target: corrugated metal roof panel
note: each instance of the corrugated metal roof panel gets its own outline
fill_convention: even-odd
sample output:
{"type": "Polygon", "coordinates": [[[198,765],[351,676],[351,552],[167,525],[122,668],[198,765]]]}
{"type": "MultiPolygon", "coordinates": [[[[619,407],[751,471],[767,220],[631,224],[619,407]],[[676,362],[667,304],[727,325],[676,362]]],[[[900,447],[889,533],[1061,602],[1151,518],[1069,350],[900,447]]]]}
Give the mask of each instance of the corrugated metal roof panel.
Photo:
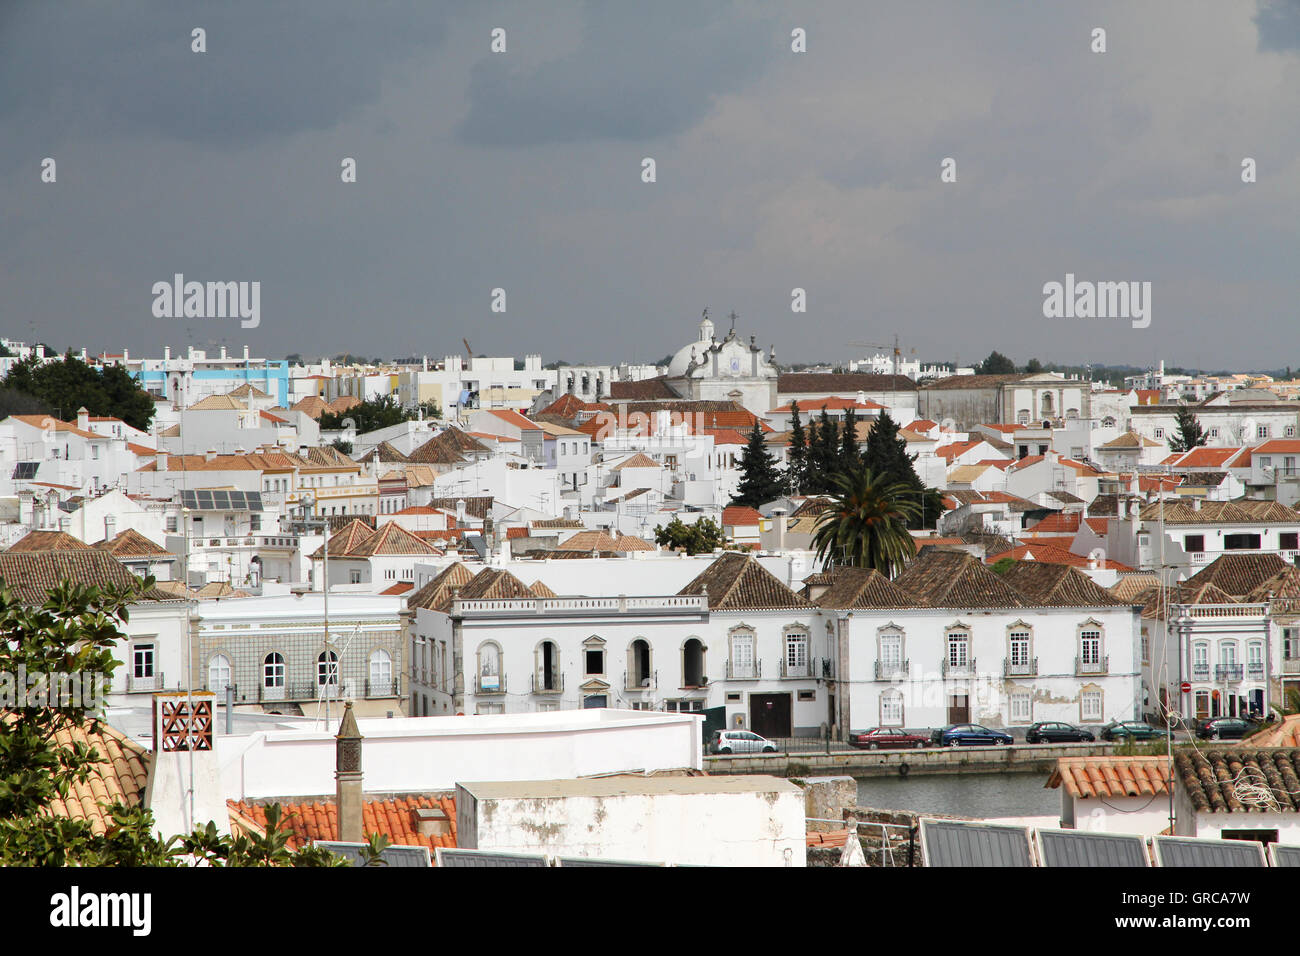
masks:
{"type": "Polygon", "coordinates": [[[487,868],[510,867],[547,867],[548,862],[545,856],[502,853],[461,849],[451,849],[437,848],[437,866],[487,868]]]}
{"type": "Polygon", "coordinates": [[[921,820],[922,845],[926,865],[931,867],[980,866],[1007,867],[1032,867],[1028,832],[1027,828],[930,820],[921,820]]]}
{"type": "Polygon", "coordinates": [[[1273,867],[1300,867],[1300,846],[1285,846],[1273,845],[1270,849],[1273,867]]]}
{"type": "Polygon", "coordinates": [[[1047,867],[1150,867],[1144,839],[1140,836],[1065,830],[1038,829],[1042,865],[1047,867]]]}
{"type": "Polygon", "coordinates": [[[1196,867],[1262,867],[1266,866],[1263,845],[1254,841],[1220,840],[1158,836],[1154,838],[1157,864],[1163,867],[1191,868],[1196,867]]]}
{"type": "MultiPolygon", "coordinates": [[[[380,855],[384,866],[390,868],[427,868],[432,866],[429,848],[416,846],[392,845],[385,848],[380,855]]],[[[318,841],[314,844],[347,859],[350,866],[359,867],[364,865],[361,851],[365,844],[349,843],[333,841],[318,841]]]]}

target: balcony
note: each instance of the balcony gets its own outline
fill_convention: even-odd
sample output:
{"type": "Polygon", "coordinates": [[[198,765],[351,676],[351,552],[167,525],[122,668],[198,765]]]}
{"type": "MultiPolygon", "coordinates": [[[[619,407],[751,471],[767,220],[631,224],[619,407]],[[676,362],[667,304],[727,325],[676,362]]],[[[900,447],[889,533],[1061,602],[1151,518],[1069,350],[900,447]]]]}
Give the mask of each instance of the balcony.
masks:
{"type": "Polygon", "coordinates": [[[728,661],[726,665],[726,678],[730,680],[755,680],[761,678],[761,661],[743,662],[728,661]]]}
{"type": "Polygon", "coordinates": [[[875,680],[891,680],[905,678],[909,675],[910,668],[909,661],[905,660],[895,661],[884,661],[876,660],[875,665],[875,680]]]}
{"type": "Polygon", "coordinates": [[[812,662],[808,661],[801,663],[791,663],[786,659],[782,657],[781,666],[781,679],[789,679],[810,678],[814,675],[812,662]]]}
{"type": "Polygon", "coordinates": [[[1202,551],[1188,552],[1189,563],[1194,566],[1209,564],[1211,559],[1208,553],[1202,551]]]}
{"type": "Polygon", "coordinates": [[[507,683],[505,675],[479,675],[475,681],[475,693],[482,695],[505,695],[507,683]]]}
{"type": "Polygon", "coordinates": [[[953,663],[950,658],[946,657],[941,662],[941,673],[944,678],[968,678],[976,676],[976,659],[972,657],[967,662],[953,663]]]}
{"type": "Polygon", "coordinates": [[[1250,679],[1262,679],[1264,674],[1264,665],[1262,661],[1248,662],[1246,672],[1250,679]]]}
{"type": "Polygon", "coordinates": [[[1285,675],[1300,675],[1300,658],[1283,658],[1281,662],[1281,672],[1285,675]]]}
{"type": "Polygon", "coordinates": [[[1209,681],[1210,677],[1210,668],[1208,664],[1194,664],[1192,667],[1192,680],[1197,681],[1209,681]]]}
{"type": "Polygon", "coordinates": [[[1014,677],[1037,676],[1038,672],[1038,660],[1036,657],[1031,660],[1020,662],[1014,662],[1009,659],[1004,659],[1004,666],[1003,671],[1004,677],[1014,677]]]}
{"type": "Polygon", "coordinates": [[[624,679],[624,691],[629,692],[637,692],[658,688],[657,670],[649,673],[625,672],[624,679]]]}
{"type": "Polygon", "coordinates": [[[129,693],[162,691],[165,685],[163,672],[144,677],[138,677],[128,672],[126,678],[126,691],[129,693]]]}
{"type": "Polygon", "coordinates": [[[307,701],[328,698],[341,699],[349,696],[349,686],[345,684],[322,685],[314,681],[299,681],[297,682],[285,682],[278,686],[268,687],[263,683],[259,690],[259,702],[298,701],[307,701]]]}
{"type": "Polygon", "coordinates": [[[531,693],[536,694],[561,694],[564,689],[564,674],[552,672],[551,674],[535,673],[531,676],[531,693]]]}
{"type": "Polygon", "coordinates": [[[1239,664],[1220,664],[1215,666],[1215,677],[1216,681],[1240,681],[1243,676],[1243,667],[1239,664]]]}
{"type": "Polygon", "coordinates": [[[1098,659],[1092,660],[1076,657],[1076,663],[1075,670],[1076,676],[1093,675],[1104,675],[1109,673],[1108,654],[1098,659]]]}
{"type": "Polygon", "coordinates": [[[368,678],[365,681],[365,698],[381,698],[398,696],[399,681],[395,678],[375,681],[368,678]]]}

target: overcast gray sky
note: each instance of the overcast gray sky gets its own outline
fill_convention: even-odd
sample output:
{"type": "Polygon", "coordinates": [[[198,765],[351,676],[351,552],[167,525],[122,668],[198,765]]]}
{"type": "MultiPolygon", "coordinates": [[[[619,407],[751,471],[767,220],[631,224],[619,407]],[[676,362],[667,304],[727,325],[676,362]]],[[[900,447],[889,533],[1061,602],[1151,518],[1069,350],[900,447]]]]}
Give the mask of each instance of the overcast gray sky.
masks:
{"type": "Polygon", "coordinates": [[[975,362],[995,348],[1017,359],[1254,368],[1300,366],[1300,2],[1213,0],[1072,3],[819,0],[804,3],[703,0],[362,3],[346,0],[92,3],[7,0],[0,4],[0,334],[76,347],[161,352],[161,345],[249,344],[256,355],[459,353],[463,335],[478,354],[542,353],[546,361],[653,361],[693,339],[701,310],[740,312],[739,328],[788,362],[849,357],[848,343],[899,340],[922,359],[975,362]],[[151,286],[180,272],[188,279],[261,281],[261,327],[244,331],[233,319],[155,319],[151,286]],[[1151,281],[1152,323],[1140,331],[1121,319],[1044,319],[1042,286],[1069,274],[1096,281],[1151,281]],[[791,314],[792,288],[807,290],[808,313],[791,314]],[[340,182],[342,158],[357,159],[358,182],[340,182]],[[205,28],[207,53],[191,53],[191,28],[205,28]],[[57,160],[57,183],[40,182],[43,158],[57,160]],[[1242,158],[1256,160],[1258,182],[1241,183],[1242,158]],[[1090,52],[1092,28],[1106,29],[1106,53],[1090,52]],[[658,182],[641,182],[642,158],[655,158],[658,182]],[[939,181],[943,158],[956,159],[957,182],[939,181]],[[791,52],[793,28],[807,30],[807,53],[791,52]],[[506,53],[489,51],[494,27],[506,30],[506,53]],[[489,310],[496,287],[508,294],[505,314],[489,310]]]}

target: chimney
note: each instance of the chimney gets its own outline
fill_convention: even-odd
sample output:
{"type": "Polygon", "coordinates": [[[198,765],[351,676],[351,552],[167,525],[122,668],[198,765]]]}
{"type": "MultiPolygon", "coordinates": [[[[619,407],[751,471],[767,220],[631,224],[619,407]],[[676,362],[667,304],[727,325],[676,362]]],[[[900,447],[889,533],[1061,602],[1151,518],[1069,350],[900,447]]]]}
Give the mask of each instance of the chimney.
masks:
{"type": "Polygon", "coordinates": [[[166,362],[170,361],[171,357],[171,346],[164,346],[164,361],[166,362]]]}
{"type": "Polygon", "coordinates": [[[57,522],[58,526],[58,530],[62,533],[66,534],[70,532],[70,518],[65,515],[59,517],[57,522]]]}
{"type": "Polygon", "coordinates": [[[363,801],[361,752],[362,738],[354,716],[352,702],[348,700],[336,740],[336,799],[339,841],[357,843],[364,842],[363,829],[363,801]]]}
{"type": "Polygon", "coordinates": [[[249,346],[245,345],[243,348],[243,358],[245,362],[249,361],[250,357],[249,350],[249,346]]]}
{"type": "Polygon", "coordinates": [[[211,462],[216,459],[217,453],[214,448],[209,448],[205,453],[205,461],[211,462]]]}
{"type": "Polygon", "coordinates": [[[223,345],[220,348],[220,358],[223,360],[227,359],[227,347],[223,345]]]}
{"type": "Polygon", "coordinates": [[[1202,500],[1199,496],[1195,498],[1193,498],[1192,503],[1193,511],[1197,512],[1201,511],[1202,507],[1202,500]]]}
{"type": "Polygon", "coordinates": [[[230,835],[230,819],[213,742],[214,693],[198,690],[190,692],[154,693],[153,698],[153,764],[146,790],[145,805],[153,814],[155,835],[165,839],[176,834],[186,834],[212,823],[220,835],[230,835]]]}
{"type": "Polygon", "coordinates": [[[1127,520],[1128,514],[1128,502],[1126,498],[1121,495],[1118,497],[1117,504],[1117,515],[1120,521],[1127,520]]]}
{"type": "Polygon", "coordinates": [[[858,404],[866,404],[866,398],[865,393],[862,389],[857,392],[857,396],[856,400],[858,404]]]}
{"type": "Polygon", "coordinates": [[[105,540],[110,540],[115,536],[116,516],[111,514],[104,516],[104,532],[105,540]]]}
{"type": "Polygon", "coordinates": [[[462,499],[458,499],[456,503],[456,510],[457,526],[463,526],[466,518],[466,502],[462,499]]]}
{"type": "Polygon", "coordinates": [[[168,453],[163,450],[159,450],[155,458],[156,464],[156,471],[163,472],[168,469],[168,453]]]}
{"type": "Polygon", "coordinates": [[[785,547],[787,527],[787,518],[785,509],[781,508],[776,508],[773,512],[774,523],[776,532],[776,550],[780,551],[784,551],[785,547]]]}
{"type": "Polygon", "coordinates": [[[84,431],[88,431],[89,419],[89,414],[86,408],[83,406],[78,408],[77,413],[77,427],[84,431]]]}

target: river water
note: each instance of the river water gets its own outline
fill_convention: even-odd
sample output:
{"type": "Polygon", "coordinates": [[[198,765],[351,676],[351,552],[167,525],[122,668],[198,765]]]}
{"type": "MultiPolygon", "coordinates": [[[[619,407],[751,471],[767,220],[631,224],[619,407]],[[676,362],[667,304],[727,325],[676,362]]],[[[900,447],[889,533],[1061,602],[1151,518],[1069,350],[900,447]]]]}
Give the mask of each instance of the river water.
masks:
{"type": "Polygon", "coordinates": [[[944,774],[862,778],[858,780],[858,804],[863,807],[958,815],[979,818],[1029,817],[1060,815],[1060,790],[1044,788],[1048,774],[1043,772],[998,773],[944,774]]]}

